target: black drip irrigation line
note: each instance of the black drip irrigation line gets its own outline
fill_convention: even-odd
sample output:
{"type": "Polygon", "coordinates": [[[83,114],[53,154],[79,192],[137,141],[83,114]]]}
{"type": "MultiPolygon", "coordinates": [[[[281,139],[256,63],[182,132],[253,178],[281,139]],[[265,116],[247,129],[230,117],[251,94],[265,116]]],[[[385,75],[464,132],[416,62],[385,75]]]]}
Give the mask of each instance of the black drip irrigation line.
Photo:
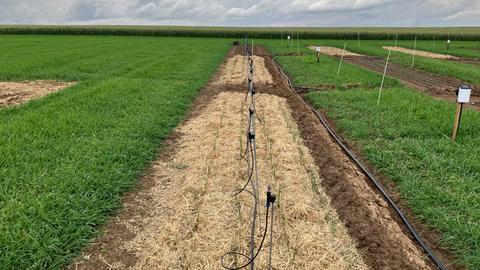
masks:
{"type": "Polygon", "coordinates": [[[442,270],[448,270],[444,264],[439,260],[425,243],[400,209],[384,189],[379,182],[348,148],[330,127],[325,119],[314,107],[304,100],[295,90],[290,79],[288,77],[284,72],[283,68],[275,60],[275,55],[272,60],[277,69],[287,82],[290,90],[311,110],[324,127],[325,127],[329,134],[355,164],[367,177],[380,192],[387,202],[393,208],[409,231],[414,238],[437,267],[442,270]]]}
{"type": "Polygon", "coordinates": [[[243,101],[240,112],[242,111],[250,95],[251,101],[248,110],[248,129],[245,150],[234,159],[241,160],[246,160],[247,164],[247,173],[248,177],[246,182],[242,188],[234,190],[232,195],[236,196],[245,191],[253,197],[254,203],[252,214],[252,220],[249,246],[250,250],[248,255],[235,251],[231,251],[224,254],[220,259],[221,264],[224,269],[231,270],[237,270],[242,269],[248,266],[253,270],[255,261],[257,257],[262,249],[268,231],[269,219],[269,210],[271,209],[272,213],[270,227],[270,243],[269,264],[268,269],[271,269],[272,250],[273,220],[276,196],[268,186],[267,197],[265,226],[262,239],[256,253],[255,250],[255,237],[256,221],[258,213],[259,197],[258,189],[259,183],[256,142],[255,131],[255,118],[261,123],[256,112],[256,91],[253,84],[253,60],[247,38],[245,41],[245,54],[248,60],[248,66],[247,83],[248,91],[243,101]],[[240,256],[248,260],[244,265],[237,267],[230,267],[225,265],[225,259],[228,255],[234,257],[240,256]],[[246,188],[251,184],[251,191],[246,188]]]}

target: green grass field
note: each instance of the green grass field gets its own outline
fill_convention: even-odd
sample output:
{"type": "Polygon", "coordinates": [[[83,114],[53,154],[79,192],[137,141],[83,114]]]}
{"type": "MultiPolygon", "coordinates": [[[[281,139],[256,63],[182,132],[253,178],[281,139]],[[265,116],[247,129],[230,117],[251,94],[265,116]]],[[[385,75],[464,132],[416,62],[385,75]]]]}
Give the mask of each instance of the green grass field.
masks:
{"type": "MultiPolygon", "coordinates": [[[[415,68],[442,75],[458,78],[468,83],[480,84],[480,68],[476,65],[460,63],[441,59],[433,59],[424,57],[416,56],[414,64],[415,68]]],[[[362,54],[381,57],[386,59],[389,51],[382,48],[384,46],[394,46],[395,40],[379,40],[361,41],[359,46],[357,41],[353,40],[342,41],[340,40],[321,40],[310,42],[342,48],[346,41],[348,50],[362,54]]],[[[451,52],[452,55],[467,56],[477,56],[479,51],[473,49],[479,42],[460,42],[454,42],[451,52]],[[461,46],[461,49],[456,48],[455,46],[461,46]]],[[[390,61],[409,67],[411,68],[413,56],[399,52],[393,53],[391,53],[390,61]]],[[[398,46],[413,47],[414,41],[400,41],[398,46]]],[[[419,49],[424,48],[427,50],[429,42],[419,42],[420,46],[419,49]]],[[[444,53],[443,49],[437,48],[437,52],[444,53]]],[[[440,47],[445,45],[439,42],[440,47]]],[[[306,43],[310,41],[303,41],[306,43]]]]}
{"type": "MultiPolygon", "coordinates": [[[[436,99],[389,81],[382,97],[380,105],[376,106],[379,82],[377,74],[366,71],[356,66],[345,67],[346,74],[337,80],[331,77],[336,75],[338,65],[329,62],[333,61],[338,64],[338,60],[322,57],[322,61],[319,65],[312,54],[308,56],[277,56],[277,61],[284,65],[287,73],[292,77],[295,84],[306,85],[314,85],[334,81],[339,85],[353,81],[362,82],[362,89],[325,91],[308,94],[308,99],[317,107],[327,112],[328,116],[334,120],[339,130],[359,147],[366,159],[383,173],[396,183],[409,206],[428,226],[441,232],[442,244],[453,249],[460,261],[470,269],[480,269],[480,181],[480,148],[478,141],[480,134],[480,112],[469,110],[465,111],[459,138],[455,144],[449,139],[453,123],[454,104],[436,99]]],[[[276,41],[261,41],[276,54],[290,50],[276,41]]],[[[370,44],[381,44],[373,40],[370,44]]],[[[308,52],[304,47],[301,51],[308,52]]]]}
{"type": "Polygon", "coordinates": [[[121,194],[134,185],[148,163],[155,155],[162,141],[180,121],[200,88],[207,82],[227,52],[229,44],[224,40],[184,38],[41,36],[0,36],[0,80],[52,79],[78,81],[77,85],[19,107],[0,110],[0,269],[62,269],[98,231],[100,225],[104,224],[108,216],[119,207],[121,194]]]}

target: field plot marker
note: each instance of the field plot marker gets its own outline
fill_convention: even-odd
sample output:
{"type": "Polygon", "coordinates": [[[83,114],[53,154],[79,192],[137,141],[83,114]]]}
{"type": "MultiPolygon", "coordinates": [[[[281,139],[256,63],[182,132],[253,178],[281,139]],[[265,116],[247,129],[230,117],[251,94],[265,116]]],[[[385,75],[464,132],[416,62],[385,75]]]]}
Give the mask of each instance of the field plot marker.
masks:
{"type": "Polygon", "coordinates": [[[379,105],[384,84],[384,80],[385,78],[388,65],[391,52],[391,50],[389,50],[387,58],[386,63],[384,70],[382,79],[379,93],[377,102],[377,106],[379,105]]]}
{"type": "Polygon", "coordinates": [[[414,68],[415,58],[416,52],[417,36],[415,36],[414,46],[414,50],[412,60],[412,68],[414,68]]]}
{"type": "Polygon", "coordinates": [[[347,43],[345,41],[344,46],[342,52],[342,53],[339,65],[337,72],[337,76],[336,78],[338,79],[342,64],[343,60],[346,47],[347,43]]]}
{"type": "Polygon", "coordinates": [[[452,133],[452,141],[455,141],[457,136],[461,121],[463,106],[464,103],[468,103],[470,100],[471,90],[469,86],[460,86],[458,90],[457,91],[457,100],[455,116],[454,125],[452,133]]]}

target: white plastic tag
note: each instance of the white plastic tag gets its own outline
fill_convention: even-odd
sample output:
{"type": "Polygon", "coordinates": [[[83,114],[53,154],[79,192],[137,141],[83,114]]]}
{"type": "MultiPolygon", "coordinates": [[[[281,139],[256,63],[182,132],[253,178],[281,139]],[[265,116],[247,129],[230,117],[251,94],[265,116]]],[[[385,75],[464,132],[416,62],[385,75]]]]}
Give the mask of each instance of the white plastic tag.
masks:
{"type": "Polygon", "coordinates": [[[457,101],[459,103],[469,103],[470,101],[471,89],[465,88],[459,88],[458,96],[457,101]]]}

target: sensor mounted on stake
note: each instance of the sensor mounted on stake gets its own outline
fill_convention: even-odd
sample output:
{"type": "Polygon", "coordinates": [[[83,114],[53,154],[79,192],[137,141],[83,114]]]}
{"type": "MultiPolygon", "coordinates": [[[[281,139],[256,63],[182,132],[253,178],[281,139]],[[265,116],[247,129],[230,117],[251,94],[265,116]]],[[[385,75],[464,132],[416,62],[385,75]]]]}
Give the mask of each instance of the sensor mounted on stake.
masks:
{"type": "Polygon", "coordinates": [[[458,131],[460,126],[461,118],[463,109],[463,105],[470,102],[471,89],[470,87],[466,85],[461,85],[456,92],[457,96],[457,102],[455,116],[453,129],[452,134],[452,140],[455,141],[457,136],[458,131]]]}
{"type": "Polygon", "coordinates": [[[460,103],[470,103],[471,89],[470,87],[466,85],[461,85],[457,91],[457,102],[460,103]]]}

